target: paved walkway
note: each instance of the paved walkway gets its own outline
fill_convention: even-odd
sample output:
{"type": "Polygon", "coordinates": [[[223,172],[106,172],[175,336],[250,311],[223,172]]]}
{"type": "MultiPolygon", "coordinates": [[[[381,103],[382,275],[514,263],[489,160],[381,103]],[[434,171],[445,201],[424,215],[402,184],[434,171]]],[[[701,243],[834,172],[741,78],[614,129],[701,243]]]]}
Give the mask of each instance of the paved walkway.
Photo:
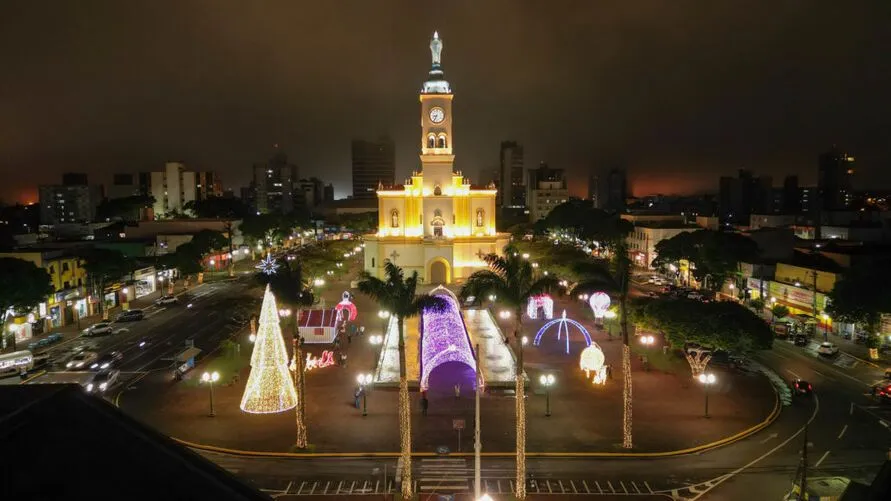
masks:
{"type": "MultiPolygon", "coordinates": [[[[556,316],[565,306],[569,316],[585,323],[603,350],[615,376],[603,386],[593,386],[578,368],[578,354],[585,345],[577,331],[571,334],[571,355],[565,355],[565,343],[556,341],[556,331],[546,335],[540,347],[526,349],[526,369],[531,381],[527,404],[528,451],[621,451],[622,432],[621,341],[609,341],[605,332],[594,329],[581,313],[578,301],[560,302],[555,308],[556,316]],[[552,415],[545,417],[546,395],[537,383],[540,373],[555,373],[558,382],[550,394],[552,415]]],[[[760,376],[717,371],[719,381],[709,395],[709,419],[703,417],[704,392],[687,374],[677,375],[645,371],[638,358],[633,363],[634,385],[634,437],[637,451],[662,451],[683,449],[711,442],[746,429],[765,419],[773,410],[775,399],[769,383],[760,376]]],[[[357,293],[358,323],[366,325],[366,335],[344,343],[348,366],[332,366],[307,373],[307,417],[310,441],[317,451],[351,452],[368,451],[391,452],[398,450],[397,391],[380,389],[369,391],[367,417],[353,406],[357,373],[372,371],[377,348],[368,343],[368,335],[381,333],[382,323],[377,317],[378,306],[357,293]]],[[[248,415],[238,408],[249,369],[244,368],[237,383],[215,388],[216,418],[207,417],[208,391],[201,386],[146,380],[120,398],[123,410],[172,436],[194,442],[245,450],[287,451],[291,449],[294,427],[294,411],[270,415],[248,415]]],[[[439,381],[431,381],[428,416],[421,416],[419,394],[413,393],[412,435],[415,450],[431,452],[443,445],[454,451],[459,448],[458,433],[454,428],[463,426],[460,442],[461,451],[472,451],[473,397],[468,387],[456,399],[448,371],[443,371],[439,381]]],[[[484,394],[481,400],[482,437],[485,452],[508,452],[514,448],[514,399],[511,391],[484,394]]],[[[328,302],[338,299],[348,282],[334,282],[324,290],[328,302]]],[[[530,340],[544,321],[527,321],[523,327],[530,340]]],[[[324,347],[310,346],[309,350],[318,356],[324,347]]],[[[242,357],[249,357],[250,346],[243,346],[242,357]]],[[[194,369],[189,376],[194,377],[202,371],[194,369]]]]}

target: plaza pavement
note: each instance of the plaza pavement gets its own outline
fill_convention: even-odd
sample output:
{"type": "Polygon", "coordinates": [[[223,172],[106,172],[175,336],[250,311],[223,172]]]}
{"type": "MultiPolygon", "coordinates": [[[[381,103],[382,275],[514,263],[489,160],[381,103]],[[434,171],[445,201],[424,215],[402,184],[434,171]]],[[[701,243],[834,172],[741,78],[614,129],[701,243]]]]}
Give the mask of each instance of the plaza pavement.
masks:
{"type": "MultiPolygon", "coordinates": [[[[585,323],[613,368],[613,377],[603,386],[593,386],[578,368],[578,355],[584,344],[578,332],[571,333],[571,356],[564,353],[565,345],[555,339],[556,330],[545,336],[540,347],[531,347],[532,337],[544,321],[524,321],[524,328],[531,344],[525,351],[525,368],[530,379],[527,404],[528,452],[621,452],[622,430],[621,341],[616,337],[609,341],[604,331],[593,329],[577,301],[557,300],[555,316],[565,307],[569,316],[585,323]],[[537,382],[541,372],[555,373],[558,382],[551,392],[552,415],[545,418],[545,395],[537,382]]],[[[761,376],[717,371],[718,382],[709,395],[709,418],[703,417],[704,391],[688,374],[675,375],[644,370],[639,357],[633,363],[634,391],[634,451],[649,452],[680,450],[712,442],[747,429],[766,419],[774,409],[775,397],[769,382],[761,376]]],[[[175,384],[162,374],[151,375],[119,398],[123,411],[176,438],[195,443],[240,450],[291,452],[295,419],[293,411],[270,415],[245,415],[238,407],[250,369],[246,366],[240,371],[238,382],[214,387],[216,417],[208,417],[209,389],[187,381],[175,384]]],[[[359,324],[366,326],[366,334],[344,345],[348,365],[323,368],[307,373],[307,420],[310,442],[316,452],[398,452],[397,391],[386,389],[370,390],[368,397],[368,416],[363,417],[353,401],[357,373],[372,371],[377,349],[368,343],[368,335],[381,333],[382,323],[377,316],[378,306],[356,292],[359,324]]],[[[453,381],[431,381],[428,417],[421,416],[418,392],[412,392],[412,421],[413,449],[418,452],[433,452],[442,445],[456,452],[459,443],[453,420],[464,420],[460,450],[472,452],[473,428],[473,392],[464,387],[459,399],[454,398],[453,381]]],[[[511,452],[514,447],[514,400],[509,391],[481,396],[481,429],[484,452],[511,452]]],[[[333,282],[324,291],[327,303],[334,304],[349,282],[333,282]]],[[[214,369],[214,360],[207,360],[185,377],[197,379],[206,368],[214,369]]],[[[243,345],[240,356],[250,357],[250,345],[243,345]]],[[[316,356],[324,347],[308,346],[316,356]]],[[[231,381],[231,375],[223,374],[220,381],[231,381]]]]}

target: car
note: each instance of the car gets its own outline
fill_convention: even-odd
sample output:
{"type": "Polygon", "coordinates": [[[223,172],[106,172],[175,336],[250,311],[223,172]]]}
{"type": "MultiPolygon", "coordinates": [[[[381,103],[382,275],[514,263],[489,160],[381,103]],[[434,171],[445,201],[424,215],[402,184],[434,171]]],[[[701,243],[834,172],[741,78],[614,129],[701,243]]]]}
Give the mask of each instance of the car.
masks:
{"type": "Polygon", "coordinates": [[[800,379],[796,379],[793,383],[792,387],[793,395],[811,396],[813,390],[812,385],[808,382],[800,379]]]}
{"type": "Polygon", "coordinates": [[[109,322],[100,322],[90,326],[84,330],[84,336],[98,336],[112,334],[113,330],[112,324],[109,322]]]}
{"type": "Polygon", "coordinates": [[[831,356],[837,354],[839,350],[838,346],[830,342],[822,342],[818,348],[818,354],[826,356],[831,356]]]}
{"type": "Polygon", "coordinates": [[[159,306],[163,306],[177,304],[179,302],[176,296],[170,295],[165,295],[156,300],[155,304],[159,306]]]}
{"type": "Polygon", "coordinates": [[[87,392],[96,393],[103,393],[117,382],[119,374],[119,370],[107,370],[97,373],[92,382],[86,385],[87,392]]]}
{"type": "Polygon", "coordinates": [[[146,348],[152,344],[152,339],[148,337],[143,337],[138,340],[136,344],[138,348],[142,349],[146,348]]]}
{"type": "Polygon", "coordinates": [[[693,292],[690,292],[686,295],[687,299],[694,300],[701,300],[703,297],[701,293],[695,291],[691,291],[693,292]]]}
{"type": "Polygon", "coordinates": [[[66,364],[66,368],[72,370],[81,370],[94,362],[98,357],[97,353],[90,351],[83,351],[73,356],[66,364]]]}
{"type": "Polygon", "coordinates": [[[886,403],[891,402],[891,381],[886,379],[873,385],[872,390],[873,396],[881,400],[886,403]]]}
{"type": "Polygon", "coordinates": [[[113,365],[123,359],[123,354],[118,351],[112,351],[99,357],[89,366],[90,370],[100,371],[108,369],[113,365]]]}
{"type": "Polygon", "coordinates": [[[807,335],[799,334],[795,335],[793,341],[795,346],[802,346],[800,347],[808,346],[809,342],[807,335]]]}
{"type": "Polygon", "coordinates": [[[646,297],[657,298],[658,296],[659,295],[655,292],[650,291],[646,293],[646,297]]]}
{"type": "Polygon", "coordinates": [[[128,310],[121,313],[116,317],[116,322],[122,322],[142,320],[144,318],[144,314],[142,310],[136,309],[131,309],[133,310],[128,310]]]}
{"type": "Polygon", "coordinates": [[[651,276],[647,278],[647,283],[651,284],[655,284],[656,280],[656,277],[652,276],[651,276]]]}

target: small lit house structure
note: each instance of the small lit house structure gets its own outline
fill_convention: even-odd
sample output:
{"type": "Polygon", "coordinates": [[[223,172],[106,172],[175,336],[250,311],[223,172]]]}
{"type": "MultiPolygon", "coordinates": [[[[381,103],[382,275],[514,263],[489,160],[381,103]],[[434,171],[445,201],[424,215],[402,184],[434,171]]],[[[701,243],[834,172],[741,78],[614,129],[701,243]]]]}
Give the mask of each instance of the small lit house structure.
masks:
{"type": "Polygon", "coordinates": [[[307,344],[326,344],[333,343],[337,335],[340,319],[342,314],[337,309],[309,309],[302,311],[298,323],[298,329],[299,333],[307,344]]]}

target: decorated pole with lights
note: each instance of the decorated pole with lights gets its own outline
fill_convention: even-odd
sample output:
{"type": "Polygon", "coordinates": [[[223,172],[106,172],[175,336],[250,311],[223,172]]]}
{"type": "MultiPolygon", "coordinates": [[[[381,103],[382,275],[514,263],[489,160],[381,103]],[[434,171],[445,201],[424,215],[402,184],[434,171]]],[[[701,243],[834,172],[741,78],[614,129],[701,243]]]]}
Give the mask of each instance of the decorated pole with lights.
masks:
{"type": "Polygon", "coordinates": [[[526,481],[525,477],[526,455],[526,419],[525,396],[525,382],[523,372],[524,349],[521,334],[522,311],[518,307],[515,313],[515,338],[518,349],[518,359],[515,386],[515,400],[517,421],[516,426],[516,490],[515,494],[518,499],[526,499],[526,481]]]}
{"type": "Polygon", "coordinates": [[[264,295],[257,333],[251,358],[251,370],[240,406],[244,412],[259,414],[276,413],[294,408],[297,404],[297,396],[293,381],[288,371],[288,356],[279,321],[279,315],[274,296],[267,284],[264,295]]]}
{"type": "Polygon", "coordinates": [[[294,383],[297,394],[296,419],[296,433],[295,446],[299,449],[303,449],[307,448],[308,442],[308,434],[305,419],[305,405],[306,401],[305,378],[305,362],[302,350],[303,339],[295,330],[293,340],[293,350],[292,369],[294,373],[294,383]]]}

